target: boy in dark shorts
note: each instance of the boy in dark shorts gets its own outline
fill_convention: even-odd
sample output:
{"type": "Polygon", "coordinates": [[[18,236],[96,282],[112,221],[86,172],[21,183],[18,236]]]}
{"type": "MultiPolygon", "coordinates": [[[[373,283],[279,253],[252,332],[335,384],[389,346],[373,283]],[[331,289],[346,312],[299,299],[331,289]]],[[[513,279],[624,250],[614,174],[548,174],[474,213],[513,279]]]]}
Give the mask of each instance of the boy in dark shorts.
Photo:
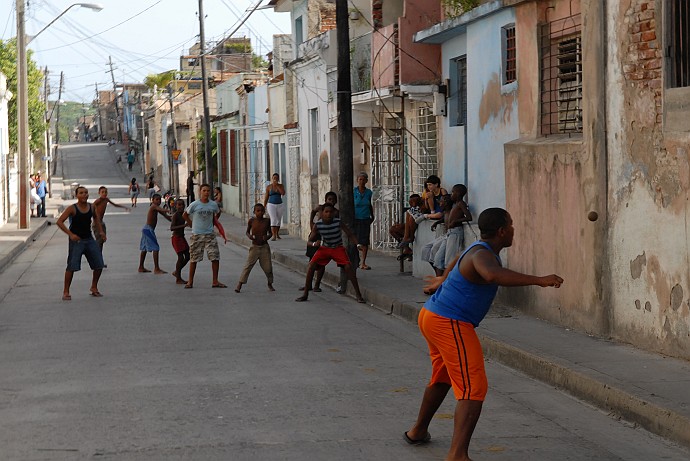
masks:
{"type": "MultiPolygon", "coordinates": [[[[312,246],[317,247],[317,251],[312,258],[308,268],[303,295],[295,300],[299,302],[307,301],[314,273],[320,265],[324,267],[332,260],[343,267],[356,292],[357,301],[361,303],[365,302],[361,294],[355,272],[348,257],[342,241],[341,231],[345,232],[351,241],[357,242],[355,235],[350,228],[339,220],[341,219],[334,217],[335,212],[335,208],[331,203],[326,203],[322,206],[321,219],[316,222],[314,227],[311,232],[309,240],[312,240],[314,235],[318,232],[321,236],[321,240],[313,241],[312,246]]],[[[358,248],[361,246],[357,244],[358,248]]]]}
{"type": "Polygon", "coordinates": [[[140,243],[140,264],[137,272],[152,272],[144,267],[145,258],[148,252],[153,252],[154,268],[154,274],[166,274],[167,272],[159,268],[159,253],[160,249],[155,232],[155,228],[157,224],[158,214],[160,214],[169,221],[172,221],[166,210],[161,207],[161,198],[160,194],[153,194],[151,204],[147,214],[147,219],[146,224],[142,230],[142,235],[140,243]]]}
{"type": "Polygon", "coordinates": [[[250,273],[253,267],[258,260],[262,269],[266,275],[268,282],[268,287],[269,291],[275,291],[272,285],[273,281],[272,260],[270,247],[268,243],[268,238],[272,235],[270,219],[264,218],[265,210],[263,204],[257,203],[254,207],[254,217],[250,218],[247,226],[246,235],[252,242],[246,262],[241,274],[240,279],[234,291],[239,293],[243,284],[246,284],[250,273]]]}
{"type": "Polygon", "coordinates": [[[82,255],[86,256],[89,265],[93,272],[92,283],[90,289],[91,296],[98,297],[102,296],[98,289],[98,282],[104,266],[101,249],[91,233],[92,223],[103,235],[103,241],[107,240],[105,234],[102,230],[99,218],[92,205],[88,203],[88,190],[82,186],[78,186],[75,192],[78,202],[67,208],[58,219],[56,223],[59,228],[69,236],[69,249],[67,265],[64,278],[64,284],[62,300],[67,301],[71,300],[70,288],[74,272],[81,270],[81,261],[82,255]],[[69,229],[65,223],[66,219],[70,219],[69,229]]]}
{"type": "Polygon", "coordinates": [[[190,260],[190,255],[189,246],[184,234],[184,229],[189,226],[183,217],[183,215],[185,208],[185,201],[181,199],[178,199],[175,204],[176,210],[171,219],[171,224],[170,229],[172,232],[171,243],[178,257],[175,270],[172,275],[176,278],[176,284],[187,284],[186,280],[182,279],[181,275],[181,271],[190,260]]]}

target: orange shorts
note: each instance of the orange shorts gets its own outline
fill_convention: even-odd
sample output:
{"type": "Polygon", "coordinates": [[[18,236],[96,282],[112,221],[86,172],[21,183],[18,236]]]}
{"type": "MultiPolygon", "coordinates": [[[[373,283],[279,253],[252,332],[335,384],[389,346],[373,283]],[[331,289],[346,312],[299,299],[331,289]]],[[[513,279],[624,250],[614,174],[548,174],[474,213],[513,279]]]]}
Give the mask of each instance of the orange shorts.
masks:
{"type": "Polygon", "coordinates": [[[488,388],[488,383],[485,371],[483,354],[479,340],[472,324],[440,316],[422,307],[418,319],[418,325],[428,344],[432,366],[432,373],[430,384],[443,383],[452,385],[456,400],[471,400],[484,401],[488,388]]]}

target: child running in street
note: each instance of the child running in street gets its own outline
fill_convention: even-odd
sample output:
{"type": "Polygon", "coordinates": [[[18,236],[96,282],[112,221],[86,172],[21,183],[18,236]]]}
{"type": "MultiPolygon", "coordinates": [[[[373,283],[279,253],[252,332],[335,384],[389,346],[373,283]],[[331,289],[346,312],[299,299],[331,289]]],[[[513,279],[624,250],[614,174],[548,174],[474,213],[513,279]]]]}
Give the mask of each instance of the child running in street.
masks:
{"type": "Polygon", "coordinates": [[[142,230],[142,235],[140,243],[140,264],[138,270],[141,273],[152,272],[144,267],[145,258],[148,252],[153,252],[154,268],[154,274],[166,274],[167,272],[160,269],[159,262],[159,253],[160,249],[155,232],[156,227],[159,214],[169,221],[171,220],[166,211],[161,206],[161,194],[153,194],[151,204],[147,214],[147,219],[146,224],[142,230]]]}
{"type": "Polygon", "coordinates": [[[186,266],[190,259],[190,255],[189,246],[184,234],[184,229],[189,226],[183,217],[185,206],[185,201],[179,198],[175,203],[176,210],[171,219],[171,223],[170,230],[173,232],[171,237],[172,245],[178,257],[175,270],[172,275],[176,278],[176,284],[187,284],[186,280],[182,279],[181,274],[182,269],[186,266]]]}
{"type": "MultiPolygon", "coordinates": [[[[308,241],[312,241],[317,232],[321,235],[321,240],[313,242],[312,246],[317,247],[317,251],[312,258],[307,271],[303,295],[294,301],[301,302],[308,301],[308,293],[311,289],[314,272],[321,266],[325,267],[333,259],[338,265],[342,265],[356,293],[357,302],[364,303],[365,301],[361,294],[356,275],[343,245],[341,231],[345,232],[351,241],[357,242],[356,237],[350,228],[335,217],[335,207],[330,203],[322,204],[321,217],[316,223],[310,234],[308,241]]],[[[358,249],[360,245],[357,243],[358,249]]]]}
{"type": "Polygon", "coordinates": [[[247,259],[239,281],[234,291],[240,293],[242,285],[246,284],[250,273],[255,264],[258,260],[262,269],[266,275],[268,282],[268,287],[269,291],[275,291],[272,285],[273,281],[272,260],[270,247],[267,240],[272,236],[270,219],[265,218],[265,208],[262,204],[258,203],[254,206],[254,217],[250,218],[247,226],[246,235],[252,242],[247,259]]]}

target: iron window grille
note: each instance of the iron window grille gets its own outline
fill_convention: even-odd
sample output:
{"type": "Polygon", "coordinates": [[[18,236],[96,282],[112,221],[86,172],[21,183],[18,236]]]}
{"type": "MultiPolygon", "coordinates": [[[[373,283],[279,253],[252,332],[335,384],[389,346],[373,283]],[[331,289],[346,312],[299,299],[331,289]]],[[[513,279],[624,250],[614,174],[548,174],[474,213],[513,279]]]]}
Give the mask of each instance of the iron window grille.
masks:
{"type": "Polygon", "coordinates": [[[541,28],[541,129],[542,135],[582,133],[582,55],[580,14],[544,24],[541,28]]]}
{"type": "Polygon", "coordinates": [[[511,24],[502,28],[503,56],[503,66],[504,70],[503,75],[503,85],[508,84],[517,80],[517,60],[516,37],[515,25],[511,24]]]}
{"type": "Polygon", "coordinates": [[[451,93],[449,97],[449,104],[450,126],[462,126],[466,125],[467,119],[467,63],[466,54],[459,57],[452,59],[450,63],[450,87],[451,93]]]}
{"type": "Polygon", "coordinates": [[[667,87],[671,88],[684,87],[690,86],[690,3],[686,0],[670,0],[667,5],[666,14],[667,42],[665,48],[665,56],[667,59],[667,87]]]}

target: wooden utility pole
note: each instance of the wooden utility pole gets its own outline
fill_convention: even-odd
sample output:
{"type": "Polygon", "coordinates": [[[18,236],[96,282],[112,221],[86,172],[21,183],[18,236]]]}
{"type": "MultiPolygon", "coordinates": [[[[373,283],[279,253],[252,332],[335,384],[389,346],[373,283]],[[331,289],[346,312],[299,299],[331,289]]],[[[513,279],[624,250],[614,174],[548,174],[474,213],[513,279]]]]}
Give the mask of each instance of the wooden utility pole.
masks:
{"type": "Polygon", "coordinates": [[[172,175],[172,188],[175,192],[175,196],[179,196],[181,189],[179,183],[179,168],[173,157],[173,150],[178,150],[178,144],[174,113],[173,94],[173,88],[172,83],[168,85],[168,95],[169,99],[171,123],[173,134],[173,146],[168,148],[172,175]]]}
{"type": "Polygon", "coordinates": [[[204,136],[204,146],[205,172],[204,176],[205,182],[211,186],[211,190],[213,190],[213,173],[211,150],[211,136],[210,115],[208,99],[208,82],[206,70],[205,47],[204,17],[203,8],[203,0],[199,0],[199,13],[200,33],[199,37],[200,43],[200,49],[199,54],[201,61],[202,83],[203,110],[204,136]]]}
{"type": "Polygon", "coordinates": [[[109,63],[111,76],[113,87],[114,99],[116,112],[117,122],[117,139],[119,143],[123,143],[122,133],[121,120],[118,99],[116,88],[116,83],[114,77],[112,58],[109,55],[109,63]]]}
{"type": "MultiPolygon", "coordinates": [[[[338,134],[339,200],[340,219],[349,227],[353,229],[354,221],[353,150],[352,129],[351,94],[350,49],[348,0],[336,0],[337,63],[337,106],[338,134]]],[[[347,245],[347,253],[354,267],[358,259],[357,248],[348,240],[347,245]]],[[[347,278],[341,269],[340,280],[340,287],[344,290],[347,282],[347,278]]]]}
{"type": "Polygon", "coordinates": [[[28,104],[28,82],[25,25],[25,0],[16,0],[17,51],[17,136],[18,178],[17,182],[18,190],[18,229],[30,229],[29,208],[29,170],[30,164],[28,104]]]}

